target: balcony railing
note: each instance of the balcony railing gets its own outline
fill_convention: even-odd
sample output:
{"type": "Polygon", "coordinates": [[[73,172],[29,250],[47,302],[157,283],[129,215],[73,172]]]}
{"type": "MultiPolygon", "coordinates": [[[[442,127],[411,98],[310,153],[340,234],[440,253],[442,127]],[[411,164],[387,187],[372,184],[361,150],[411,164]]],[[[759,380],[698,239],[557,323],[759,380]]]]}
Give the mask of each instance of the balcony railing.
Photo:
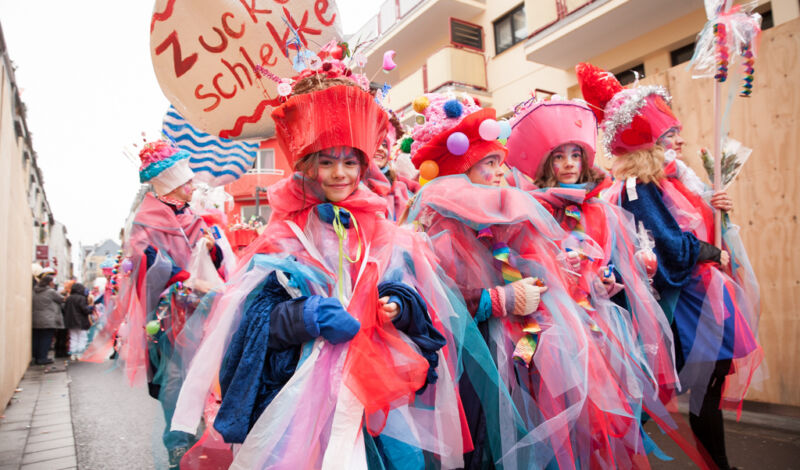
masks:
{"type": "Polygon", "coordinates": [[[283,169],[251,169],[246,172],[246,174],[268,175],[272,175],[283,176],[285,173],[283,169]]]}
{"type": "Polygon", "coordinates": [[[448,87],[453,87],[469,92],[480,94],[487,90],[487,81],[485,61],[483,53],[456,47],[449,46],[441,49],[430,56],[421,67],[393,86],[389,93],[390,105],[394,110],[400,110],[410,105],[414,98],[428,92],[435,92],[448,87]]]}

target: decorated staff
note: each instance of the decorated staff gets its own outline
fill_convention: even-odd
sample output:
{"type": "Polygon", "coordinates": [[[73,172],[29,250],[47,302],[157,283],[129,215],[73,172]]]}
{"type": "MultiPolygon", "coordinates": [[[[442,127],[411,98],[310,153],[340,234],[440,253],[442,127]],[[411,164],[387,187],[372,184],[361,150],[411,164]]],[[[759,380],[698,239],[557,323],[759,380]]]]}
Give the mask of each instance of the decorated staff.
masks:
{"type": "MultiPolygon", "coordinates": [[[[731,7],[732,0],[704,0],[708,21],[699,34],[694,55],[690,63],[693,78],[714,77],[714,118],[713,187],[715,192],[722,188],[722,157],[723,142],[726,137],[731,106],[735,90],[730,88],[725,111],[723,115],[721,96],[723,84],[729,76],[729,69],[736,58],[740,57],[743,70],[742,86],[740,96],[747,97],[751,96],[753,85],[754,63],[761,30],[761,15],[751,12],[752,5],[731,7]]],[[[719,249],[722,245],[721,229],[722,215],[718,210],[715,214],[715,244],[719,249]]]]}

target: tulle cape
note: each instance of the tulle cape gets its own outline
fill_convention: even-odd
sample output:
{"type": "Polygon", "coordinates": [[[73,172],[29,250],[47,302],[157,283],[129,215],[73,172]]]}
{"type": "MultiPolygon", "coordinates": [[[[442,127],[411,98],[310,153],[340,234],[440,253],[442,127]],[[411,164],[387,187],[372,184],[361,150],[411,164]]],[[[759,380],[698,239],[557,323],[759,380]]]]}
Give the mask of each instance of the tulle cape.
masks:
{"type": "Polygon", "coordinates": [[[678,383],[674,360],[674,345],[670,326],[660,306],[654,296],[642,262],[636,255],[639,248],[635,222],[631,214],[598,198],[599,192],[612,184],[608,178],[591,190],[556,187],[534,190],[530,193],[539,201],[545,201],[558,221],[565,230],[570,230],[565,211],[569,206],[576,205],[580,211],[582,233],[579,229],[561,242],[562,248],[577,249],[588,256],[581,261],[580,276],[572,278],[579,294],[589,293],[593,306],[600,312],[613,318],[624,312],[619,328],[614,328],[620,343],[626,345],[626,351],[642,363],[643,370],[653,383],[663,390],[675,390],[678,383]],[[599,274],[602,268],[612,265],[626,292],[627,312],[596,291],[601,282],[599,274]]]}
{"type": "MultiPolygon", "coordinates": [[[[506,468],[542,468],[554,464],[561,468],[626,468],[647,466],[639,419],[643,390],[631,370],[638,366],[609,335],[610,326],[577,304],[571,297],[563,266],[556,260],[565,233],[545,208],[526,192],[513,187],[492,187],[472,184],[464,174],[438,178],[426,184],[416,196],[408,218],[430,236],[443,268],[464,293],[505,284],[489,245],[478,238],[476,231],[489,228],[494,241],[506,243],[510,249],[510,261],[523,275],[541,278],[548,289],[535,316],[542,328],[530,368],[512,359],[515,344],[524,334],[520,317],[489,318],[488,343],[501,375],[511,394],[516,412],[522,416],[527,429],[524,437],[502,436],[502,454],[492,454],[496,462],[506,468]]],[[[502,427],[508,416],[501,414],[498,419],[502,427]]],[[[485,410],[488,417],[496,410],[485,410]]]]}
{"type": "MultiPolygon", "coordinates": [[[[99,362],[108,358],[114,343],[114,337],[118,334],[117,343],[120,363],[131,383],[142,383],[146,377],[146,370],[148,341],[145,331],[145,325],[148,317],[156,309],[165,287],[171,276],[171,264],[185,268],[189,266],[193,247],[202,235],[201,231],[206,228],[204,221],[189,209],[178,215],[168,206],[149,193],[144,198],[138,209],[128,237],[123,248],[123,255],[132,261],[133,267],[127,277],[121,275],[118,295],[112,300],[113,308],[107,313],[104,327],[98,332],[81,360],[99,362]],[[154,263],[148,270],[144,251],[149,245],[159,250],[154,263]]],[[[171,340],[175,341],[186,319],[183,309],[171,302],[170,312],[162,323],[162,327],[171,340]]]]}
{"type": "MultiPolygon", "coordinates": [[[[465,425],[456,383],[463,372],[481,385],[487,403],[498,404],[504,394],[489,352],[454,290],[443,281],[432,253],[421,235],[397,227],[383,218],[387,202],[363,187],[336,205],[348,211],[357,223],[346,230],[342,245],[347,256],[356,262],[339,261],[339,240],[330,225],[321,221],[316,208],[322,203],[312,185],[298,174],[270,187],[269,199],[274,212],[264,232],[242,256],[237,274],[216,301],[206,324],[202,343],[190,366],[172,423],[173,430],[196,431],[208,392],[214,391],[216,378],[227,344],[238,327],[249,300],[272,271],[279,270],[289,275],[301,293],[340,297],[349,312],[361,322],[361,332],[349,343],[333,345],[320,338],[306,345],[296,372],[256,422],[234,460],[232,468],[364,468],[376,436],[381,439],[386,459],[400,452],[405,456],[392,463],[398,468],[412,468],[424,458],[435,458],[442,469],[463,467],[462,453],[471,449],[471,439],[465,425]],[[438,381],[417,396],[429,366],[404,334],[378,319],[377,283],[385,280],[405,283],[415,288],[427,304],[432,323],[446,337],[447,345],[439,352],[438,381]]],[[[511,427],[503,432],[514,434],[523,430],[519,417],[510,420],[511,427]]]]}
{"type": "Polygon", "coordinates": [[[412,191],[418,189],[418,185],[411,181],[399,175],[395,175],[395,180],[391,181],[374,164],[369,167],[365,180],[365,183],[372,191],[386,199],[387,203],[387,219],[391,221],[397,221],[406,210],[408,202],[413,195],[412,191]]]}
{"type": "MultiPolygon", "coordinates": [[[[679,374],[683,390],[694,390],[690,402],[691,412],[698,414],[716,361],[730,359],[732,364],[722,392],[721,408],[741,411],[742,402],[751,383],[760,378],[757,370],[763,358],[763,352],[757,340],[758,323],[760,314],[759,287],[736,226],[731,224],[723,233],[723,246],[731,255],[731,267],[723,271],[715,263],[705,262],[697,264],[690,280],[677,300],[681,304],[675,308],[675,323],[679,332],[685,363],[679,374]]],[[[698,195],[688,190],[677,178],[667,177],[658,182],[664,203],[683,231],[691,232],[701,241],[713,243],[714,231],[713,209],[698,195]]],[[[613,203],[621,202],[622,182],[616,182],[601,196],[613,203]]]]}

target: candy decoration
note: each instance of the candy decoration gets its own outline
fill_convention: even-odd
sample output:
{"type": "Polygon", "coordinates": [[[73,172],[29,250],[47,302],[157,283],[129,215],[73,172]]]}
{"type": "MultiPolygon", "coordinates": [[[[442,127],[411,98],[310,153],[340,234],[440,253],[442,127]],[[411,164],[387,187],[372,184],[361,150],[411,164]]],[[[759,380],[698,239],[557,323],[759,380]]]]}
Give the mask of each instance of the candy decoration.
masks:
{"type": "Polygon", "coordinates": [[[153,336],[158,333],[161,329],[161,324],[159,320],[153,320],[149,322],[148,322],[145,327],[145,331],[148,336],[153,336]]]}
{"type": "Polygon", "coordinates": [[[500,130],[499,139],[507,139],[511,134],[511,127],[510,123],[506,120],[500,120],[502,121],[498,121],[498,126],[499,124],[500,130]]]}
{"type": "Polygon", "coordinates": [[[487,141],[494,141],[500,136],[501,130],[500,126],[496,120],[492,119],[485,119],[479,126],[479,134],[481,138],[487,141]]]}
{"type": "Polygon", "coordinates": [[[469,139],[464,133],[460,132],[453,132],[448,138],[446,144],[448,151],[454,155],[464,155],[467,151],[469,147],[469,139]]]}
{"type": "Polygon", "coordinates": [[[721,83],[726,81],[728,73],[728,61],[727,38],[725,23],[716,23],[714,26],[714,33],[716,41],[717,57],[717,73],[714,78],[721,83]]]}
{"type": "Polygon", "coordinates": [[[383,66],[382,64],[383,71],[387,73],[396,68],[396,65],[394,61],[395,50],[389,50],[384,53],[383,62],[383,66]]]}
{"type": "Polygon", "coordinates": [[[443,109],[445,113],[448,118],[457,118],[461,116],[463,112],[463,105],[456,99],[451,99],[444,103],[443,109]]]}
{"type": "Polygon", "coordinates": [[[429,180],[425,179],[420,176],[419,178],[419,182],[420,186],[423,186],[429,182],[429,180]]]}
{"type": "Polygon", "coordinates": [[[438,165],[435,161],[431,160],[426,160],[421,164],[419,169],[421,178],[429,181],[437,177],[439,173],[439,169],[438,165]]]}
{"type": "Polygon", "coordinates": [[[126,259],[122,262],[121,267],[124,274],[128,274],[132,271],[133,267],[133,263],[130,259],[126,259]]]}
{"type": "Polygon", "coordinates": [[[277,87],[277,91],[279,95],[284,97],[289,95],[292,91],[292,88],[290,84],[286,82],[281,82],[277,87]]]}
{"type": "Polygon", "coordinates": [[[742,51],[744,74],[742,90],[739,96],[745,97],[749,97],[752,93],[754,69],[754,59],[750,44],[745,44],[742,51]]]}
{"type": "Polygon", "coordinates": [[[429,104],[429,99],[425,96],[419,96],[413,100],[412,106],[415,112],[422,114],[429,104]]]}

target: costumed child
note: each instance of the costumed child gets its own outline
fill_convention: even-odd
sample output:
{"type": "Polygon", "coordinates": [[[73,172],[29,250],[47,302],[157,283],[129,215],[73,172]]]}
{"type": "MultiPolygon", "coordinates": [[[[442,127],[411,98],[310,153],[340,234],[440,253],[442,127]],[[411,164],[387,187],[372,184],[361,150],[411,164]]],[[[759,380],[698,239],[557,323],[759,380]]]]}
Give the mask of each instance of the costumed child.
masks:
{"type": "Polygon", "coordinates": [[[419,183],[408,178],[397,172],[394,167],[395,163],[394,153],[399,150],[396,146],[397,140],[403,136],[403,129],[396,115],[390,112],[387,127],[387,133],[373,159],[374,167],[380,170],[381,175],[376,175],[373,168],[369,171],[365,181],[370,189],[385,198],[388,204],[388,211],[387,218],[396,222],[406,210],[408,202],[415,192],[419,190],[419,183]]]}
{"type": "Polygon", "coordinates": [[[634,363],[612,343],[604,352],[597,346],[606,338],[596,322],[570,297],[558,257],[560,249],[556,242],[567,236],[550,214],[529,194],[514,187],[501,187],[506,149],[497,141],[501,130],[493,109],[480,109],[468,96],[430,94],[415,99],[415,109],[425,117],[425,123],[415,127],[411,146],[412,160],[427,181],[415,198],[408,219],[428,234],[446,274],[454,280],[486,340],[525,429],[518,435],[502,413],[497,420],[498,411],[469,399],[476,387],[463,377],[460,385],[476,451],[466,456],[467,468],[545,468],[632,467],[647,462],[640,434],[640,425],[634,409],[642,397],[631,397],[615,382],[611,367],[612,362],[634,363]]]}
{"type": "Polygon", "coordinates": [[[672,323],[675,342],[676,362],[682,389],[690,392],[690,424],[698,441],[708,454],[709,464],[724,469],[729,468],[725,448],[722,408],[739,408],[763,355],[756,339],[759,308],[730,274],[729,253],[713,246],[714,223],[712,210],[702,198],[690,190],[678,179],[664,173],[664,148],[656,141],[669,129],[681,127],[668,105],[670,97],[662,87],[652,86],[624,89],[611,74],[589,64],[579,64],[576,70],[584,97],[600,117],[606,151],[614,155],[612,171],[617,181],[603,196],[626,209],[652,233],[659,262],[653,285],[660,295],[663,310],[672,323]]]}
{"type": "Polygon", "coordinates": [[[643,390],[643,405],[650,416],[657,418],[662,426],[672,421],[659,398],[659,392],[665,398],[677,392],[677,375],[675,371],[672,333],[668,322],[652,293],[648,277],[655,274],[655,255],[640,246],[633,217],[625,211],[598,198],[599,192],[612,184],[611,178],[594,165],[597,119],[585,102],[555,98],[548,101],[526,103],[518,107],[511,124],[512,130],[507,142],[509,166],[521,172],[513,171],[517,187],[527,187],[532,195],[547,207],[568,235],[560,244],[566,253],[580,255],[570,261],[572,272],[567,276],[573,299],[594,311],[593,316],[602,326],[640,366],[629,371],[618,371],[621,381],[626,372],[632,372],[643,390]]]}
{"type": "MultiPolygon", "coordinates": [[[[182,363],[181,356],[192,352],[179,350],[176,340],[185,324],[191,317],[202,293],[221,283],[219,277],[214,278],[215,270],[220,267],[223,259],[222,250],[214,243],[206,225],[188,206],[193,190],[193,173],[188,165],[189,154],[161,140],[145,144],[139,155],[142,162],[139,173],[140,182],[152,184],[155,194],[147,193],[137,211],[123,250],[122,271],[109,282],[117,293],[113,310],[107,313],[105,326],[95,337],[82,360],[99,362],[105,359],[113,346],[115,332],[120,361],[132,384],[147,378],[149,394],[161,402],[166,421],[170,422],[180,387],[182,363]],[[203,276],[189,272],[190,267],[207,266],[203,276]]],[[[176,468],[180,459],[193,442],[193,435],[180,432],[170,432],[168,423],[162,437],[169,454],[170,467],[176,468]]]]}
{"type": "MultiPolygon", "coordinates": [[[[432,254],[419,234],[400,228],[385,218],[386,200],[360,184],[386,132],[387,114],[367,91],[367,78],[353,73],[344,62],[327,57],[317,71],[307,69],[294,79],[291,95],[272,112],[278,142],[297,172],[268,189],[272,214],[266,229],[241,257],[239,270],[213,308],[208,330],[185,380],[172,426],[193,433],[201,421],[208,392],[220,391],[221,405],[207,421],[230,443],[241,443],[230,468],[296,469],[301,468],[463,468],[462,454],[470,444],[464,428],[456,383],[463,354],[473,361],[462,366],[487,374],[494,367],[476,329],[452,307],[457,295],[441,280],[432,254]]],[[[496,376],[494,389],[485,393],[497,402],[496,376]]]]}

